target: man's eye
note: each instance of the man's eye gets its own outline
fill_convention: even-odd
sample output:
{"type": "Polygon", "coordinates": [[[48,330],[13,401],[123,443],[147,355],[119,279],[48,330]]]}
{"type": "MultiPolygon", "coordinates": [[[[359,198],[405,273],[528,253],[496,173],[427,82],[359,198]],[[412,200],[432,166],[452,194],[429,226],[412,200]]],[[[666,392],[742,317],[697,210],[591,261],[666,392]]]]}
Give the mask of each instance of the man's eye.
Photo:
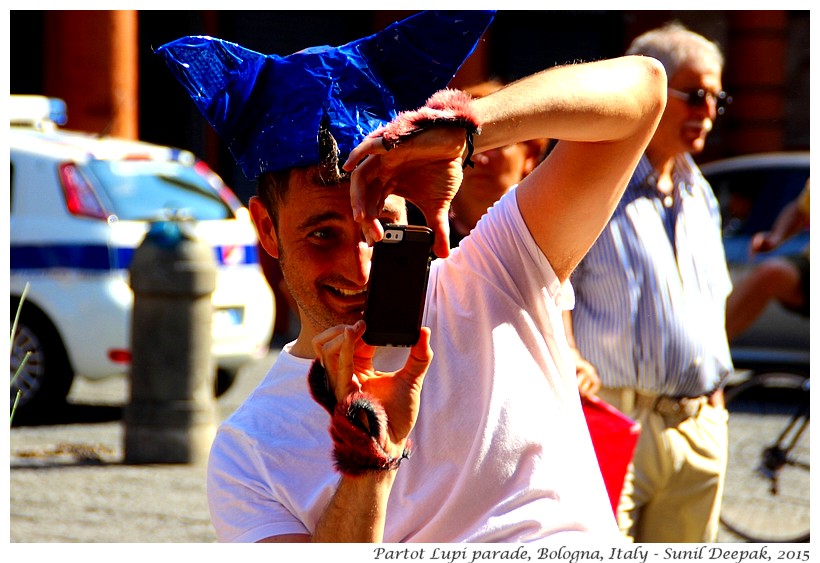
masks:
{"type": "Polygon", "coordinates": [[[325,229],[319,229],[309,232],[308,238],[316,242],[326,242],[332,240],[334,237],[334,230],[327,228],[325,229]]]}

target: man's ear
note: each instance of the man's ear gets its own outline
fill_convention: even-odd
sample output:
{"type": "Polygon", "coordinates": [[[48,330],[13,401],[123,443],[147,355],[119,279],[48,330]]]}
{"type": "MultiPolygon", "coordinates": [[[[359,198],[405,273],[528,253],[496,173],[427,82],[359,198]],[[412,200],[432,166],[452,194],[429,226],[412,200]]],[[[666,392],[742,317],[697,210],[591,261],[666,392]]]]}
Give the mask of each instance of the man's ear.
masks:
{"type": "Polygon", "coordinates": [[[252,196],[249,201],[249,210],[257,232],[260,243],[265,250],[275,259],[279,259],[278,240],[270,214],[262,201],[258,196],[252,196]]]}

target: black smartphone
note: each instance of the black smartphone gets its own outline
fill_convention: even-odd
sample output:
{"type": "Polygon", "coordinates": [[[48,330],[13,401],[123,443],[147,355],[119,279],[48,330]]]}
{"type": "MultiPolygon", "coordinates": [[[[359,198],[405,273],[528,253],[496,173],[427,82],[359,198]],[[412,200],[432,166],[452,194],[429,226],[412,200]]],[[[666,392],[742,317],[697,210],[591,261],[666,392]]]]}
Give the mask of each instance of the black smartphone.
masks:
{"type": "Polygon", "coordinates": [[[391,224],[385,224],[384,229],[384,238],[374,245],[364,316],[366,327],[363,339],[367,344],[375,346],[412,346],[418,341],[426,295],[433,240],[432,230],[424,226],[391,224]]]}

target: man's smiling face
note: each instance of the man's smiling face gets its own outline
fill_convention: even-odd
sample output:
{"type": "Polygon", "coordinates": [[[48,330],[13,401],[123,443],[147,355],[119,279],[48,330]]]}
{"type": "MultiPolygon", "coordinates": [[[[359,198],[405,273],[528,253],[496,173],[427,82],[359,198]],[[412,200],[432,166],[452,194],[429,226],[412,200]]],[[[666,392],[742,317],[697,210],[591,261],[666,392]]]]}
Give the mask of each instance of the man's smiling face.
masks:
{"type": "MultiPolygon", "coordinates": [[[[291,294],[299,306],[303,336],[312,336],[330,327],[340,324],[353,324],[361,318],[364,309],[366,288],[369,277],[372,249],[363,238],[360,225],[353,220],[349,192],[349,183],[325,187],[312,181],[311,169],[297,169],[290,176],[290,185],[284,200],[279,202],[277,239],[279,263],[291,294]]],[[[405,200],[396,196],[388,196],[380,217],[386,222],[407,223],[405,200]]]]}

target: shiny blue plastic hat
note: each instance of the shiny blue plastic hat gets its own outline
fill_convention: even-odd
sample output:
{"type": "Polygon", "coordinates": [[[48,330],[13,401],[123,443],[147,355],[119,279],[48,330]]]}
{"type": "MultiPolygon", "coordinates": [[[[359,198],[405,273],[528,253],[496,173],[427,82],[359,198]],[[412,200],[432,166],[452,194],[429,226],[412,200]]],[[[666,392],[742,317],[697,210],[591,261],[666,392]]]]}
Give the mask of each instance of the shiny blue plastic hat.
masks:
{"type": "Polygon", "coordinates": [[[338,47],[313,47],[284,57],[260,54],[224,40],[201,36],[184,37],[157,49],[205,118],[227,144],[238,165],[250,180],[266,172],[317,164],[319,160],[318,135],[323,116],[337,144],[341,160],[373,130],[390,121],[401,111],[415,109],[423,105],[431,94],[447,86],[461,65],[472,52],[494,16],[493,11],[429,12],[418,13],[375,34],[338,47]]]}

